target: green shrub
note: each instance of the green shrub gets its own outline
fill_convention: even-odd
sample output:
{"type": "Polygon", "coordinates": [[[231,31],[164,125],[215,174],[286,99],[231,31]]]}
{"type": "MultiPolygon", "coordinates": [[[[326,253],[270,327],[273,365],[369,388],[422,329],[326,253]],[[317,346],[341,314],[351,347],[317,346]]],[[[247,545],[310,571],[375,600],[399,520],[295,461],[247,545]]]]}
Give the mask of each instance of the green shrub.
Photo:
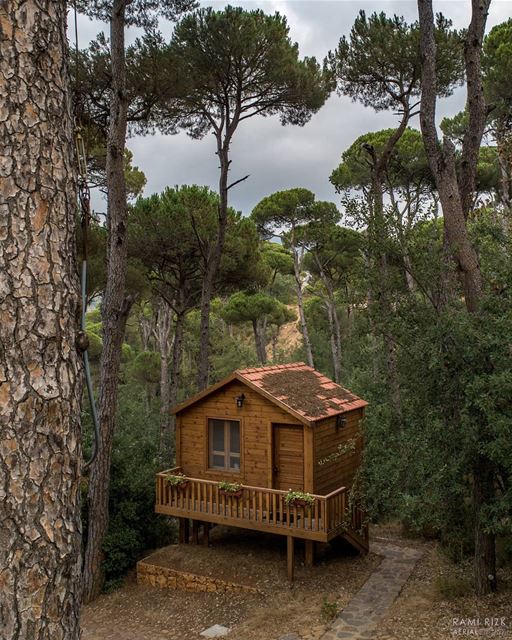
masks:
{"type": "Polygon", "coordinates": [[[329,601],[326,595],[324,595],[322,603],[321,612],[321,616],[324,621],[328,622],[334,619],[338,612],[338,605],[335,601],[333,602],[329,601]]]}
{"type": "Polygon", "coordinates": [[[451,574],[441,574],[436,580],[436,589],[441,597],[447,600],[452,600],[471,594],[473,589],[471,581],[464,576],[451,574]]]}
{"type": "MultiPolygon", "coordinates": [[[[171,519],[154,513],[155,494],[154,489],[154,481],[155,473],[161,470],[157,458],[157,447],[159,424],[158,409],[153,410],[148,416],[145,411],[145,389],[139,384],[132,382],[121,386],[116,431],[114,438],[109,507],[109,528],[103,544],[105,581],[105,589],[110,590],[120,584],[122,578],[148,550],[167,545],[176,540],[176,525],[171,519]]],[[[87,520],[86,503],[84,499],[84,521],[87,520]]],[[[86,419],[85,424],[90,428],[90,423],[86,419]]],[[[87,441],[91,437],[87,433],[87,441]]]]}

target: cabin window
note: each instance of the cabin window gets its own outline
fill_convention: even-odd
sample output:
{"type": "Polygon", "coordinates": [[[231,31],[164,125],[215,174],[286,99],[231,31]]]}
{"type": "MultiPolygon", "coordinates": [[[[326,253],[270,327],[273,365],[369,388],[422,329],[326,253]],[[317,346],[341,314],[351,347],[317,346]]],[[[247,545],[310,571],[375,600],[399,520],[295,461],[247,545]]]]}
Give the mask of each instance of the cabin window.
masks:
{"type": "Polygon", "coordinates": [[[209,419],[208,423],[209,427],[209,466],[213,469],[236,471],[240,471],[240,422],[232,420],[209,419]]]}

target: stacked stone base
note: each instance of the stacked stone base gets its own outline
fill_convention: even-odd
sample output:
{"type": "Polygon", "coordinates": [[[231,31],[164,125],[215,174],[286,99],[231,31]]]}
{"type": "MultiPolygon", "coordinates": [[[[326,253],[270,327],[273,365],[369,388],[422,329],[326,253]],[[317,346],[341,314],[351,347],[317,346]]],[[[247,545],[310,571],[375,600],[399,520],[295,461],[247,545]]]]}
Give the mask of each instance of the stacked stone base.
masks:
{"type": "Polygon", "coordinates": [[[180,590],[192,592],[207,592],[230,593],[236,592],[249,593],[260,593],[258,589],[245,585],[226,581],[208,576],[199,575],[181,571],[157,565],[151,563],[149,557],[137,563],[137,584],[146,585],[172,590],[180,590]]]}

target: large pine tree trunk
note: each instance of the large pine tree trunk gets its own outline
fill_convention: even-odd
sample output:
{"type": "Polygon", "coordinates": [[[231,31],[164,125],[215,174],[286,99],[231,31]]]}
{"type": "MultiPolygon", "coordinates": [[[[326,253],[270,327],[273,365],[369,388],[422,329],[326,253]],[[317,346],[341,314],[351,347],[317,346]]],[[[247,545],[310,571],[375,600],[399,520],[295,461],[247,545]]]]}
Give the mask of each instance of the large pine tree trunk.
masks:
{"type": "Polygon", "coordinates": [[[341,347],[341,343],[339,329],[339,320],[338,323],[338,327],[336,327],[335,315],[336,311],[335,306],[329,298],[326,302],[327,311],[330,333],[330,341],[334,378],[335,382],[340,383],[341,381],[341,355],[340,351],[341,347]]]}
{"type": "Polygon", "coordinates": [[[171,408],[177,404],[181,372],[183,348],[183,339],[185,318],[186,316],[184,311],[177,311],[174,326],[174,336],[172,350],[170,373],[169,398],[169,407],[168,411],[169,419],[169,433],[168,435],[170,446],[167,452],[168,457],[167,462],[172,463],[174,459],[175,449],[175,415],[170,413],[171,408]]]}
{"type": "Polygon", "coordinates": [[[160,434],[159,453],[165,459],[169,460],[172,449],[172,430],[170,410],[171,404],[169,369],[170,340],[172,321],[172,309],[163,299],[159,299],[156,324],[156,332],[160,362],[160,434]]]}
{"type": "Polygon", "coordinates": [[[500,171],[500,184],[499,197],[504,208],[505,218],[505,227],[508,232],[510,230],[512,211],[512,133],[507,125],[500,123],[495,134],[498,160],[500,171]]]}
{"type": "Polygon", "coordinates": [[[264,326],[261,321],[255,320],[252,321],[253,330],[255,341],[256,352],[258,360],[261,364],[266,364],[267,359],[266,354],[265,331],[264,326]]]}
{"type": "Polygon", "coordinates": [[[199,355],[197,377],[197,386],[199,392],[208,386],[209,374],[209,357],[210,313],[211,300],[214,292],[214,285],[224,249],[227,224],[228,204],[228,183],[229,161],[228,155],[229,139],[222,141],[218,137],[217,152],[220,161],[219,196],[219,209],[217,238],[211,255],[206,265],[206,271],[203,281],[200,309],[199,355]]]}
{"type": "Polygon", "coordinates": [[[485,507],[494,501],[494,489],[495,475],[492,463],[484,456],[478,454],[473,467],[473,488],[475,561],[475,587],[477,595],[483,595],[497,590],[496,571],[496,552],[495,535],[486,532],[483,511],[485,507]]]}
{"type": "MultiPolygon", "coordinates": [[[[465,62],[467,81],[467,95],[468,126],[463,141],[460,168],[457,173],[455,150],[452,142],[445,137],[442,148],[439,143],[436,126],[436,49],[432,0],[418,0],[422,63],[422,88],[420,122],[426,152],[436,183],[443,212],[446,238],[457,266],[464,292],[466,308],[469,313],[478,312],[482,296],[482,278],[477,254],[470,237],[466,220],[471,209],[476,182],[476,173],[480,146],[487,118],[487,107],[484,96],[481,67],[481,51],[490,0],[472,0],[472,15],[465,42],[465,62]]],[[[478,453],[473,465],[473,498],[475,545],[474,569],[476,593],[482,595],[496,589],[496,571],[495,538],[494,533],[486,531],[484,513],[486,507],[494,498],[495,469],[491,461],[478,453]]],[[[481,436],[479,445],[486,442],[481,436]]]]}
{"type": "Polygon", "coordinates": [[[79,488],[81,469],[80,401],[82,388],[79,358],[74,344],[78,325],[79,290],[75,252],[76,199],[74,192],[73,146],[67,70],[66,2],[4,1],[0,7],[0,73],[2,92],[0,127],[0,155],[2,159],[2,186],[0,194],[0,493],[1,510],[0,525],[0,634],[1,638],[72,640],[79,638],[80,576],[80,511],[79,488]]]}
{"type": "Polygon", "coordinates": [[[127,205],[123,158],[126,138],[127,118],[126,73],[124,31],[125,25],[125,0],[116,0],[113,7],[110,27],[111,35],[112,96],[107,144],[107,227],[108,233],[107,256],[107,281],[102,301],[103,345],[100,363],[100,382],[99,413],[101,440],[97,457],[91,469],[88,494],[88,519],[87,542],[84,560],[84,602],[90,601],[98,595],[103,583],[102,558],[102,544],[108,528],[108,508],[112,446],[118,398],[118,381],[124,332],[131,305],[125,294],[127,255],[127,205]]]}
{"type": "Polygon", "coordinates": [[[387,255],[381,244],[386,242],[388,234],[384,219],[383,184],[383,179],[379,167],[373,167],[372,174],[372,189],[373,217],[371,229],[370,250],[376,270],[376,279],[377,290],[375,298],[375,310],[382,328],[378,330],[382,336],[385,354],[387,379],[390,392],[392,405],[397,422],[400,426],[402,419],[402,406],[400,384],[397,365],[395,342],[388,327],[386,327],[393,315],[393,310],[389,296],[390,280],[387,255]]]}
{"type": "Polygon", "coordinates": [[[326,304],[330,329],[330,335],[331,351],[333,362],[333,369],[335,382],[340,383],[342,375],[342,367],[341,363],[342,353],[342,346],[341,327],[335,299],[334,290],[330,281],[317,254],[314,255],[319,270],[320,276],[327,292],[327,300],[326,304]]]}
{"type": "Polygon", "coordinates": [[[292,248],[294,271],[294,277],[296,286],[297,302],[299,314],[299,322],[301,334],[302,334],[307,363],[310,367],[314,367],[314,363],[311,343],[304,309],[303,292],[303,285],[301,271],[301,267],[297,247],[293,246],[293,240],[292,243],[292,248]]]}

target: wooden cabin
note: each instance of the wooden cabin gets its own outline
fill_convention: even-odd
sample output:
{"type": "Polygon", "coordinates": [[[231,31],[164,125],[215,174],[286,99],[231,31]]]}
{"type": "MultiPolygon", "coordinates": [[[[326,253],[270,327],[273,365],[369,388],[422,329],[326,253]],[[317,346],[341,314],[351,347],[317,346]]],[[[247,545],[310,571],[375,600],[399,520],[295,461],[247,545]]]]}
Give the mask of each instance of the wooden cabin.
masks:
{"type": "Polygon", "coordinates": [[[306,564],[312,565],[314,541],[327,542],[341,535],[361,552],[368,552],[368,531],[363,512],[349,501],[349,492],[361,459],[362,441],[360,425],[367,403],[304,363],[241,369],[176,407],[176,468],[157,474],[156,512],[180,518],[180,542],[188,541],[190,520],[192,523],[192,540],[197,542],[199,525],[203,526],[206,539],[211,524],[222,524],[288,536],[288,574],[293,580],[293,545],[295,537],[306,540],[306,564]],[[286,499],[290,490],[311,494],[307,506],[290,503],[286,499]],[[226,495],[218,486],[223,481],[242,485],[236,496],[226,495]],[[187,480],[177,486],[171,486],[169,477],[183,473],[187,480]]]}

